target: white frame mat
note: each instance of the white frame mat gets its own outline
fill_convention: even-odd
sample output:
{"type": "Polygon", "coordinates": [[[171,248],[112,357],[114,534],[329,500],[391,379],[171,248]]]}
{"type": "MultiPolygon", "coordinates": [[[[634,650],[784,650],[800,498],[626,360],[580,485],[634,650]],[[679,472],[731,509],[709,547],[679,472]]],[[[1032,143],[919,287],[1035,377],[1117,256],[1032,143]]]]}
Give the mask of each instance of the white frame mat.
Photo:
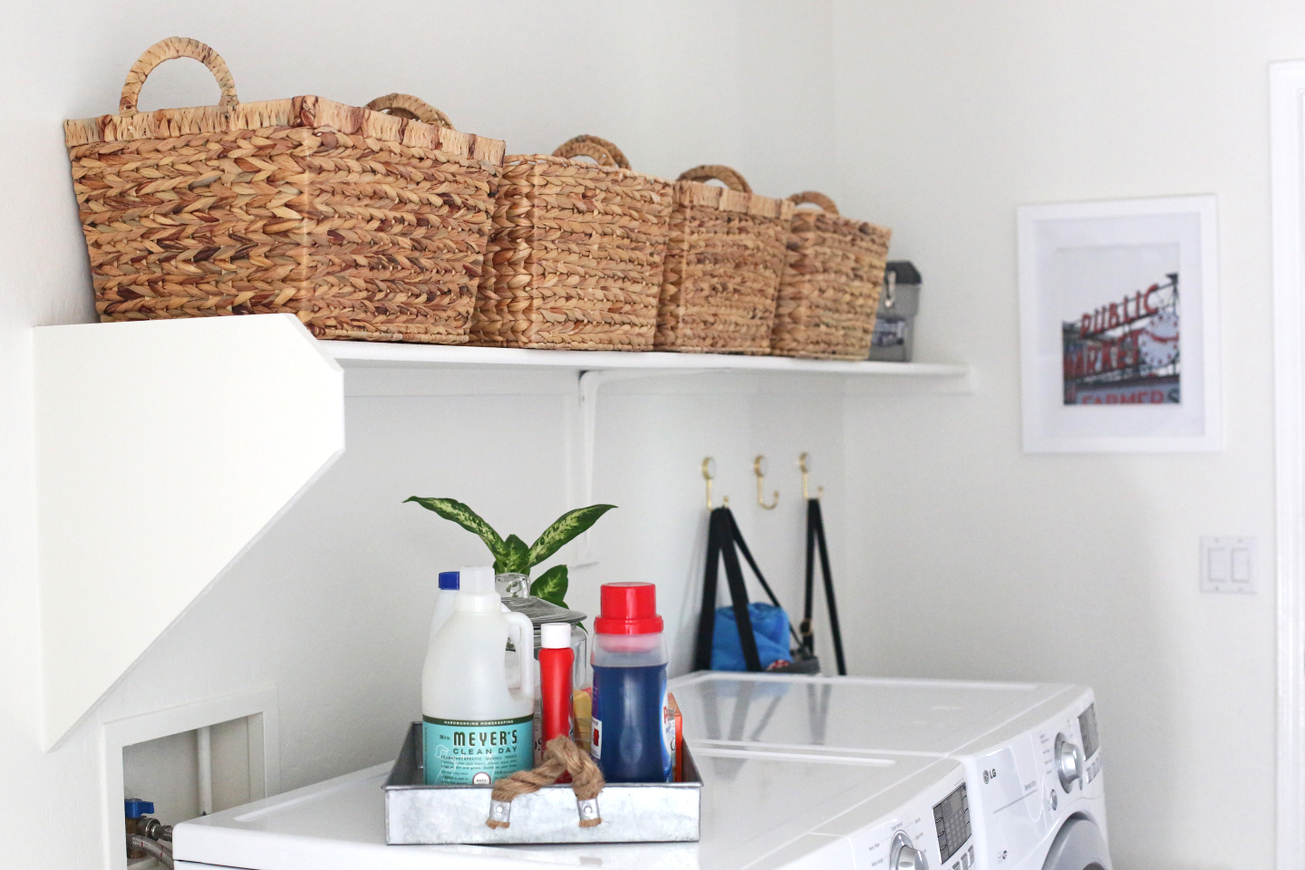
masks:
{"type": "Polygon", "coordinates": [[[1217,203],[1213,194],[1111,201],[1023,206],[1018,209],[1023,445],[1027,453],[1143,452],[1217,451],[1223,448],[1217,248],[1217,203]],[[1117,311],[1113,300],[1098,295],[1093,282],[1118,284],[1124,298],[1150,299],[1144,286],[1131,276],[1158,272],[1160,261],[1171,262],[1181,297],[1178,359],[1182,369],[1171,386],[1180,392],[1180,402],[1111,404],[1066,404],[1061,329],[1066,317],[1077,320],[1087,288],[1099,299],[1102,323],[1108,306],[1112,327],[1117,311]]]}

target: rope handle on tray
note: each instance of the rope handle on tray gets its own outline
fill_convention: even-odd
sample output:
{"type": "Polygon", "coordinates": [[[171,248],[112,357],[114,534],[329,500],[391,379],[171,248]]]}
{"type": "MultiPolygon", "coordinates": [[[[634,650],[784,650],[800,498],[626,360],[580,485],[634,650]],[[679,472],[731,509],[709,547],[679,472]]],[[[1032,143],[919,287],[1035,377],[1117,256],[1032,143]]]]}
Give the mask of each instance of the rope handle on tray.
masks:
{"type": "Polygon", "coordinates": [[[453,126],[447,115],[437,108],[414,96],[396,92],[374,99],[366,105],[367,109],[392,115],[406,119],[453,129],[453,126]]]}
{"type": "Polygon", "coordinates": [[[798,205],[807,204],[814,204],[827,213],[836,216],[840,214],[836,205],[832,199],[822,193],[814,191],[806,191],[790,195],[788,200],[798,205]]]}
{"type": "Polygon", "coordinates": [[[121,95],[119,111],[124,115],[136,114],[139,94],[146,79],[156,67],[168,60],[180,58],[192,58],[204,64],[214,76],[221,91],[220,107],[233,108],[239,103],[235,85],[225,61],[209,46],[197,40],[184,37],[169,37],[148,48],[137,60],[128,73],[121,95]]]}
{"type": "Polygon", "coordinates": [[[614,143],[596,136],[582,134],[572,138],[558,147],[553,153],[553,157],[568,158],[583,156],[592,158],[601,166],[631,169],[629,161],[623,153],[614,143]]]}
{"type": "Polygon", "coordinates": [[[678,180],[705,181],[714,179],[722,182],[732,190],[745,193],[752,193],[751,187],[741,174],[726,165],[702,165],[687,170],[680,175],[678,180]]]}
{"type": "Polygon", "coordinates": [[[536,792],[545,786],[552,785],[563,772],[570,772],[572,779],[572,788],[576,798],[580,828],[593,827],[602,823],[596,799],[606,783],[596,763],[567,736],[561,735],[547,743],[542,763],[532,770],[519,771],[494,783],[491,795],[491,810],[485,825],[493,829],[510,827],[511,802],[517,797],[536,792]]]}

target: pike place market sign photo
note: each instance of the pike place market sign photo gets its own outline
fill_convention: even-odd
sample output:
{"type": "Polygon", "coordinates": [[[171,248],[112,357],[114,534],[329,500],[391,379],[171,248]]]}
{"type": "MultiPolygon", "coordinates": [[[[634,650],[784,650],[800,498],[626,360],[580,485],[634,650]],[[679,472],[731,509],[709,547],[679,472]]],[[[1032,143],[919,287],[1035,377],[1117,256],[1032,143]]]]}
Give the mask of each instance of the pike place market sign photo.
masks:
{"type": "Polygon", "coordinates": [[[1222,446],[1219,376],[1216,203],[1214,195],[1026,206],[1018,209],[1023,441],[1025,452],[1159,452],[1220,450],[1222,446]]]}

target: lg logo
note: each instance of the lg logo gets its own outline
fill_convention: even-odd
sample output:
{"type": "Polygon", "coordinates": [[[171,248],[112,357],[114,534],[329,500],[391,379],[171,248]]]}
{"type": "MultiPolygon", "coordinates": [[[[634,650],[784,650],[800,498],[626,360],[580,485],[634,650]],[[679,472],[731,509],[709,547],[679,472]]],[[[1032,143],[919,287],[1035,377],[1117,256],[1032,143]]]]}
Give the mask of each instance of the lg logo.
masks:
{"type": "Polygon", "coordinates": [[[997,777],[997,773],[996,769],[985,769],[983,772],[983,779],[985,785],[997,777]]]}

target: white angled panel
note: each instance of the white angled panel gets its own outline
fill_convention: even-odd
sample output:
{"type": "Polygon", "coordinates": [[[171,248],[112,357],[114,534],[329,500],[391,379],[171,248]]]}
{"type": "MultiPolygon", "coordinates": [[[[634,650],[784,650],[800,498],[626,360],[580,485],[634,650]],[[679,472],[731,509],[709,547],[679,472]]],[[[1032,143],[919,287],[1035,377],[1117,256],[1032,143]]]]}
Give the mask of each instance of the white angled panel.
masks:
{"type": "Polygon", "coordinates": [[[344,450],[342,372],[294,317],[289,314],[44,327],[34,331],[45,742],[52,747],[81,719],[199,594],[344,450]]]}

